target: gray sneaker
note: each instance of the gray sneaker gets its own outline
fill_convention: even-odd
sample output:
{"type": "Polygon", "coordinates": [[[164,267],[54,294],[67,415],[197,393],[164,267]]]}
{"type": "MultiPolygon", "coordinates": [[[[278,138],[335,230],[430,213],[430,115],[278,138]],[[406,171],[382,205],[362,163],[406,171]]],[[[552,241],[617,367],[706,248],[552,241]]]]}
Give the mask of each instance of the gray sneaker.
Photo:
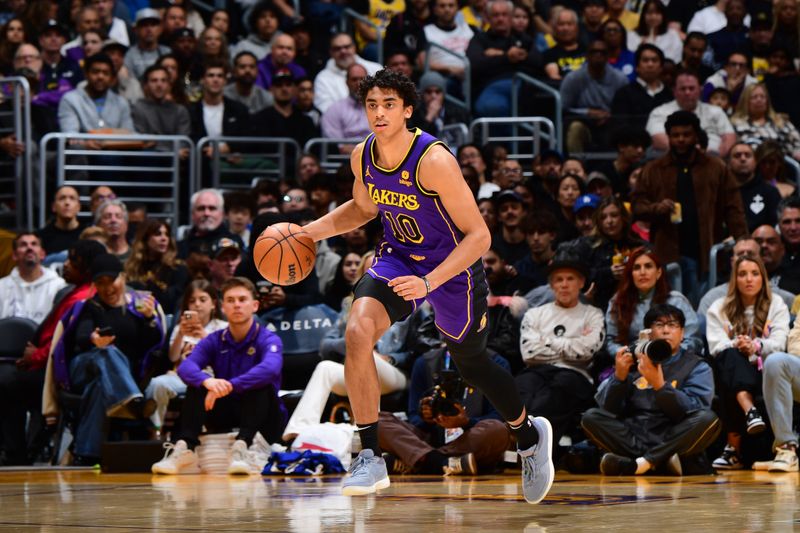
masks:
{"type": "Polygon", "coordinates": [[[545,417],[534,417],[532,422],[539,435],[539,443],[526,450],[518,450],[522,464],[522,478],[523,494],[527,502],[531,504],[537,504],[547,495],[553,483],[555,475],[555,469],[552,460],[552,448],[553,434],[551,425],[545,417]]]}
{"type": "Polygon", "coordinates": [[[377,490],[388,488],[390,484],[385,461],[382,457],[376,457],[371,449],[364,449],[358,455],[349,468],[349,476],[345,478],[342,487],[342,494],[349,496],[362,495],[374,493],[377,490]]]}

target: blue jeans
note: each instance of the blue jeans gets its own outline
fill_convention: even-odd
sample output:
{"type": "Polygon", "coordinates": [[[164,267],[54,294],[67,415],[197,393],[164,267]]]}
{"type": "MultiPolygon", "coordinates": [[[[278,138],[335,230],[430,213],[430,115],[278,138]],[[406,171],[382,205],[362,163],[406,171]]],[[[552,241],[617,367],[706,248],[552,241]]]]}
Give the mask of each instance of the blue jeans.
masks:
{"type": "Polygon", "coordinates": [[[697,306],[702,296],[707,291],[708,278],[708,274],[701,274],[698,261],[690,257],[680,256],[679,263],[681,268],[682,280],[682,292],[690,301],[693,307],[697,306]]]}
{"type": "Polygon", "coordinates": [[[69,364],[69,372],[73,390],[80,393],[82,397],[80,418],[74,440],[74,453],[84,456],[99,457],[104,435],[104,421],[108,411],[137,397],[142,397],[142,393],[132,375],[128,359],[119,349],[112,345],[103,349],[95,348],[74,357],[69,364]]]}
{"type": "Polygon", "coordinates": [[[511,113],[511,97],[512,83],[511,78],[494,81],[484,88],[476,100],[474,108],[476,116],[481,117],[509,117],[511,113]]]}

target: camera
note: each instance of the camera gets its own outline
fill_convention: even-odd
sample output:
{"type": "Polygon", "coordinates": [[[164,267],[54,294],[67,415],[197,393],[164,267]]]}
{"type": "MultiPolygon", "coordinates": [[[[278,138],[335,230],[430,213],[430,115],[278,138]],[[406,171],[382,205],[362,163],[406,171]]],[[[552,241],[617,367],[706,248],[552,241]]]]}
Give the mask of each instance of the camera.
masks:
{"type": "Polygon", "coordinates": [[[468,391],[468,387],[455,369],[442,369],[433,375],[435,384],[431,397],[431,407],[434,418],[440,415],[447,416],[456,416],[459,412],[457,405],[462,403],[468,391]]]}
{"type": "Polygon", "coordinates": [[[669,343],[663,339],[650,340],[651,329],[643,329],[639,334],[637,341],[628,347],[633,356],[638,359],[639,355],[643,354],[648,356],[652,363],[658,365],[662,364],[670,358],[672,354],[672,349],[669,343]]]}

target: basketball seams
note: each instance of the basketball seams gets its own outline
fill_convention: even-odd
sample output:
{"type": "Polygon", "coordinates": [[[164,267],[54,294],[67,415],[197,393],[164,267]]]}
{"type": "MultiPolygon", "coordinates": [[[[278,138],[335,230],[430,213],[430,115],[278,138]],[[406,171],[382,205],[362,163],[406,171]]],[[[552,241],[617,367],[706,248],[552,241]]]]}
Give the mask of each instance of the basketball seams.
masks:
{"type": "MultiPolygon", "coordinates": [[[[300,226],[300,231],[295,232],[291,223],[283,223],[270,226],[269,230],[281,236],[271,235],[259,235],[254,244],[254,257],[256,245],[269,239],[275,241],[265,251],[259,254],[260,258],[256,266],[259,272],[267,279],[279,285],[286,277],[282,271],[284,256],[290,249],[300,268],[300,281],[308,276],[300,256],[307,254],[313,258],[316,254],[316,248],[301,241],[298,236],[306,233],[300,226]],[[262,269],[263,263],[274,250],[277,245],[280,250],[279,256],[271,261],[275,267],[268,268],[272,265],[267,264],[266,268],[262,269]],[[265,276],[263,271],[267,272],[271,276],[265,276]],[[274,277],[277,281],[269,279],[274,277]],[[284,241],[288,246],[284,247],[284,241]],[[285,228],[286,232],[281,230],[285,228]]],[[[290,256],[286,255],[287,264],[290,256]]]]}
{"type": "MultiPolygon", "coordinates": [[[[312,256],[316,257],[316,248],[313,249],[304,243],[296,237],[301,233],[293,233],[291,225],[288,228],[289,232],[289,236],[292,237],[293,241],[306,249],[312,256]]],[[[292,250],[296,257],[301,270],[301,277],[305,278],[305,274],[302,262],[297,254],[294,250],[292,245],[292,250]]],[[[302,233],[308,233],[303,230],[301,229],[302,233]]]]}

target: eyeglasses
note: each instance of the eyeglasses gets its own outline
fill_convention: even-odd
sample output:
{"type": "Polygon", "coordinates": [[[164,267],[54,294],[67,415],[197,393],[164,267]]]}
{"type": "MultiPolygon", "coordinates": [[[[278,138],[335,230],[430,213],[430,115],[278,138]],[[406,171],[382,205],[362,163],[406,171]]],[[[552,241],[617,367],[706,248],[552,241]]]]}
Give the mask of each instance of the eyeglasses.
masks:
{"type": "Polygon", "coordinates": [[[284,195],[282,199],[283,202],[288,202],[292,201],[297,202],[302,202],[306,199],[305,196],[299,195],[292,196],[288,195],[284,195]]]}
{"type": "Polygon", "coordinates": [[[731,67],[738,68],[743,68],[741,69],[747,68],[747,64],[743,62],[729,62],[727,65],[731,67]]]}
{"type": "Polygon", "coordinates": [[[25,55],[20,55],[16,56],[17,61],[18,60],[24,61],[35,60],[40,59],[41,56],[38,54],[27,54],[25,55]]]}
{"type": "Polygon", "coordinates": [[[656,321],[651,324],[651,328],[655,328],[662,329],[667,327],[675,329],[682,327],[680,323],[676,320],[670,320],[668,321],[656,321]]]}

